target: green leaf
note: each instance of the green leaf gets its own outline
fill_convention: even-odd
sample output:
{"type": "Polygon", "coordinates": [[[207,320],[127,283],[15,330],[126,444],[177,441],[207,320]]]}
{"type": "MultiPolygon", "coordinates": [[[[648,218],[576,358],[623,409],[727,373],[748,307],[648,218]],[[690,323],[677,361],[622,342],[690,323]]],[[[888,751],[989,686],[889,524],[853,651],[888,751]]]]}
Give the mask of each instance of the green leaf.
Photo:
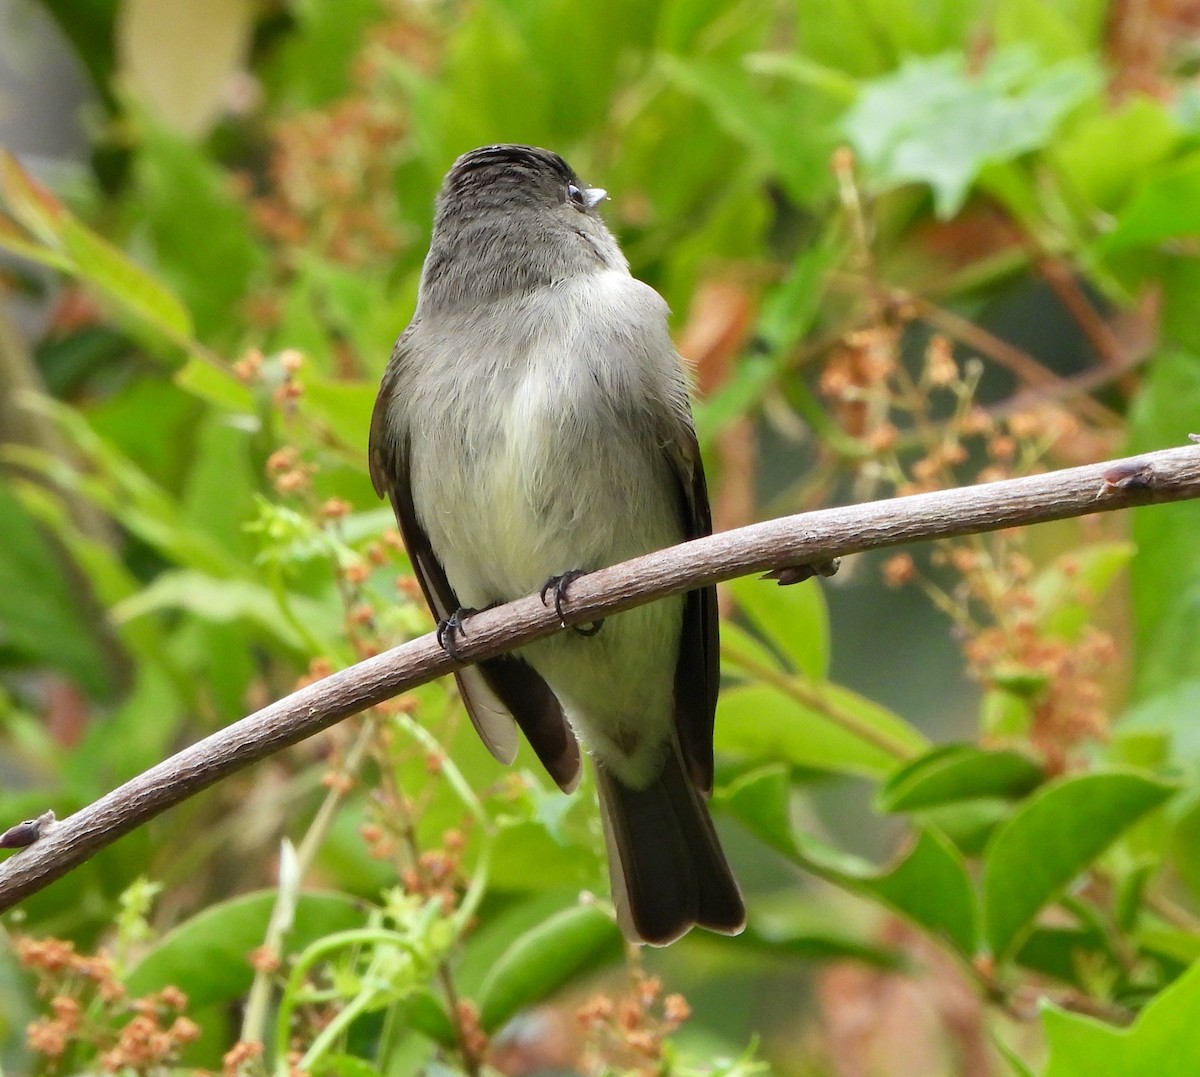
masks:
{"type": "Polygon", "coordinates": [[[1087,971],[1103,966],[1099,963],[1111,961],[1111,953],[1102,932],[1094,928],[1036,927],[1027,935],[1013,958],[1023,968],[1060,981],[1087,990],[1087,971]]]}
{"type": "Polygon", "coordinates": [[[1020,943],[1040,909],[1056,898],[1070,882],[1135,822],[1173,795],[1177,787],[1133,772],[1113,771],[1063,779],[1043,788],[1009,818],[994,835],[986,851],[983,880],[986,937],[996,960],[1006,960],[1020,943]]]}
{"type": "Polygon", "coordinates": [[[748,775],[719,793],[716,800],[765,843],[802,868],[888,906],[969,957],[976,952],[978,937],[978,914],[976,898],[962,857],[946,839],[931,831],[919,831],[909,849],[888,866],[881,869],[861,859],[826,846],[794,830],[790,818],[790,787],[783,767],[767,767],[748,775]]]}
{"type": "Polygon", "coordinates": [[[71,260],[32,238],[7,217],[0,215],[0,248],[67,274],[73,270],[73,264],[71,260]]]}
{"type": "Polygon", "coordinates": [[[310,415],[326,426],[332,435],[344,445],[357,450],[363,449],[378,388],[376,384],[342,382],[304,376],[306,406],[310,415]]]}
{"type": "Polygon", "coordinates": [[[964,860],[949,841],[933,831],[920,831],[915,844],[891,868],[863,881],[863,889],[930,932],[934,937],[951,945],[964,957],[974,956],[978,946],[978,904],[964,860]]]}
{"type": "Polygon", "coordinates": [[[1001,1055],[1008,1064],[1015,1077],[1036,1077],[1031,1067],[1018,1055],[1016,1051],[993,1033],[993,1042],[1001,1055]]]}
{"type": "Polygon", "coordinates": [[[738,679],[755,680],[755,670],[768,670],[781,676],[786,676],[784,665],[778,654],[759,638],[734,621],[724,621],[721,626],[721,647],[724,672],[737,675],[738,679]]]}
{"type": "Polygon", "coordinates": [[[479,997],[480,1021],[484,1031],[492,1033],[524,1007],[542,1001],[567,982],[619,954],[621,949],[620,934],[612,918],[594,905],[578,905],[555,914],[518,937],[499,958],[481,987],[479,997]]]}
{"type": "MultiPolygon", "coordinates": [[[[254,972],[248,960],[250,952],[262,944],[277,894],[272,890],[242,896],[208,907],[169,933],[137,963],[124,980],[131,995],[144,995],[172,984],[184,990],[194,1007],[233,1000],[248,991],[254,972]]],[[[366,918],[361,901],[336,893],[303,893],[299,897],[292,925],[285,937],[288,951],[298,951],[331,933],[362,927],[366,918]]]]}
{"type": "Polygon", "coordinates": [[[275,98],[299,109],[317,107],[350,91],[351,58],[360,54],[366,28],[380,18],[379,0],[348,0],[332,5],[319,0],[301,0],[289,8],[289,17],[296,23],[282,39],[264,72],[268,86],[275,98]]]}
{"type": "Polygon", "coordinates": [[[182,389],[227,411],[251,414],[255,411],[255,400],[252,391],[230,370],[212,361],[209,357],[193,352],[173,375],[174,382],[182,389]]]}
{"type": "Polygon", "coordinates": [[[1200,1023],[1200,964],[1196,964],[1149,1003],[1130,1028],[1116,1028],[1094,1019],[1047,1006],[1043,1014],[1043,1022],[1049,1048],[1049,1061],[1044,1077],[1157,1077],[1191,1077],[1200,1072],[1200,1036],[1195,1035],[1200,1023]]]}
{"type": "Polygon", "coordinates": [[[1012,160],[1047,144],[1067,112],[1098,87],[1098,77],[1092,67],[1076,60],[1042,68],[1028,52],[1009,50],[996,54],[986,68],[976,76],[967,75],[964,57],[957,52],[926,59],[907,59],[899,71],[867,84],[843,124],[864,164],[888,185],[925,181],[932,187],[937,215],[948,219],[962,207],[971,185],[987,165],[1012,160]]]}
{"type": "MultiPolygon", "coordinates": [[[[1111,212],[1118,210],[1138,180],[1150,174],[1150,170],[1169,155],[1181,137],[1179,125],[1162,102],[1149,97],[1130,97],[1115,110],[1105,109],[1073,126],[1052,148],[1052,156],[1067,184],[1093,206],[1111,212]]],[[[1033,0],[1033,6],[1044,7],[1039,0],[1033,0]]]]}
{"type": "Polygon", "coordinates": [[[952,802],[942,806],[925,809],[915,814],[913,822],[921,827],[935,830],[953,843],[963,855],[972,858],[980,856],[998,825],[1012,813],[1013,806],[1010,800],[994,798],[976,799],[952,802]]]}
{"type": "Polygon", "coordinates": [[[900,769],[891,776],[880,790],[877,799],[879,809],[886,812],[903,812],[930,808],[966,800],[985,798],[1017,798],[1025,795],[1042,782],[1043,773],[1036,762],[1014,751],[988,751],[969,745],[945,745],[937,748],[900,769]]]}
{"type": "Polygon", "coordinates": [[[794,766],[835,772],[882,776],[903,760],[928,746],[921,735],[889,711],[841,687],[824,682],[809,689],[813,703],[805,702],[772,683],[738,685],[720,694],[714,744],[719,754],[762,762],[782,760],[794,766]]]}
{"type": "Polygon", "coordinates": [[[11,212],[50,253],[50,257],[68,263],[71,270],[99,288],[126,309],[177,343],[185,342],[192,335],[191,321],[185,308],[167,288],[118,249],[79,222],[56,197],[29,177],[11,154],[3,153],[0,157],[0,196],[11,212]]]}
{"type": "Polygon", "coordinates": [[[158,270],[178,291],[196,321],[196,331],[204,340],[236,341],[236,327],[243,323],[238,308],[265,259],[245,202],[233,195],[228,174],[218,167],[195,140],[176,136],[144,116],[135,167],[139,216],[155,254],[158,270]]]}
{"type": "Polygon", "coordinates": [[[792,84],[788,101],[776,101],[777,95],[765,94],[744,71],[743,64],[665,55],[658,59],[666,80],[703,103],[711,110],[715,123],[765,164],[769,162],[776,177],[800,205],[812,205],[831,190],[831,176],[826,163],[834,142],[828,122],[835,104],[801,83],[792,84]]]}
{"type": "Polygon", "coordinates": [[[1098,45],[1106,23],[1107,0],[1053,0],[999,0],[990,21],[997,45],[1002,48],[1013,46],[1033,48],[1044,63],[1076,55],[1098,45]]]}
{"type": "Polygon", "coordinates": [[[22,658],[56,668],[76,680],[80,687],[95,697],[106,698],[114,691],[114,675],[72,589],[70,577],[8,483],[0,478],[0,645],[16,650],[22,658]]]}
{"type": "MultiPolygon", "coordinates": [[[[1139,698],[1160,693],[1177,682],[1200,677],[1200,648],[1195,647],[1200,627],[1200,499],[1140,508],[1132,510],[1132,538],[1142,555],[1133,559],[1130,575],[1136,634],[1135,690],[1139,698]]],[[[1200,412],[1200,353],[1171,352],[1154,357],[1131,414],[1131,453],[1186,443],[1187,434],[1196,430],[1196,417],[1200,412]]]]}
{"type": "Polygon", "coordinates": [[[790,859],[795,859],[796,850],[791,819],[791,788],[787,768],[780,765],[770,765],[744,774],[727,786],[716,790],[713,802],[736,818],[764,844],[790,859]]]}
{"type": "Polygon", "coordinates": [[[816,679],[824,679],[828,676],[830,653],[828,608],[821,588],[815,580],[784,587],[773,582],[750,577],[742,577],[727,584],[740,610],[770,645],[786,658],[792,670],[816,679]]]}
{"type": "Polygon", "coordinates": [[[185,610],[205,620],[221,623],[244,621],[268,630],[283,644],[302,650],[306,642],[292,618],[282,609],[275,593],[260,584],[240,579],[221,579],[196,571],[181,569],[162,572],[139,593],[125,600],[112,610],[112,615],[118,622],[130,620],[163,610],[174,609],[185,610]]]}
{"type": "Polygon", "coordinates": [[[1175,237],[1200,235],[1200,154],[1194,154],[1165,169],[1144,184],[1118,218],[1117,226],[1098,247],[1103,252],[1117,251],[1134,246],[1156,244],[1175,237]]]}

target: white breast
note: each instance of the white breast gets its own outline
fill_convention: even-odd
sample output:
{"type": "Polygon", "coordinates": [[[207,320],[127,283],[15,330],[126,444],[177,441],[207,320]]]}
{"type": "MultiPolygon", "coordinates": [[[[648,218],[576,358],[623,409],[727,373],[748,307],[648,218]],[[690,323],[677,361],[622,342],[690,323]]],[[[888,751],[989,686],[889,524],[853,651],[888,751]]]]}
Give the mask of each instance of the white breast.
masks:
{"type": "Polygon", "coordinates": [[[553,286],[508,307],[500,334],[494,316],[441,327],[433,341],[434,351],[455,357],[470,375],[421,380],[424,399],[410,401],[413,492],[418,514],[461,602],[475,607],[520,596],[538,588],[549,577],[576,568],[593,569],[680,539],[673,480],[650,421],[654,394],[664,395],[654,380],[683,384],[665,327],[665,306],[653,290],[616,271],[553,286]]]}

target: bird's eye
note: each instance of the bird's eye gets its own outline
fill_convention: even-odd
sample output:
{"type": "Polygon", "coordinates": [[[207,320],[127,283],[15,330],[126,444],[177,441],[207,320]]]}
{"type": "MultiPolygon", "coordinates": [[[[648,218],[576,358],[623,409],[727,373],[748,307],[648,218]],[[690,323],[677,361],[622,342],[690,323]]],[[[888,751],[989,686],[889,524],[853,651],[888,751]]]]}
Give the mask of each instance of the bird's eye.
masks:
{"type": "Polygon", "coordinates": [[[576,207],[582,209],[588,208],[585,192],[572,182],[567,187],[566,191],[568,200],[576,207]]]}

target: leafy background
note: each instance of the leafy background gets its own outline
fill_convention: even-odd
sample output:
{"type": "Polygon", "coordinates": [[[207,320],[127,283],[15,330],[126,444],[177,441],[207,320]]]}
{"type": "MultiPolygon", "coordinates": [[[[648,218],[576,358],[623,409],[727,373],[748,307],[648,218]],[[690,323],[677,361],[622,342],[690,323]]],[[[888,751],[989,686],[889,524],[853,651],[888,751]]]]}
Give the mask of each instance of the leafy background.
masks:
{"type": "MultiPolygon", "coordinates": [[[[0,820],[70,812],[181,747],[313,678],[430,629],[364,457],[368,415],[391,342],[410,317],[438,181],[459,151],[498,140],[550,145],[612,194],[609,216],[637,273],[667,296],[680,349],[697,367],[697,414],[719,527],[827,504],[967,483],[1181,443],[1200,426],[1198,21],[1191,5],[1090,0],[813,0],[413,1],[10,0],[0,7],[0,250],[0,820]]],[[[1182,503],[858,560],[820,588],[741,581],[726,589],[716,817],[751,905],[750,929],[734,941],[694,935],[664,952],[626,952],[608,912],[592,796],[559,796],[524,753],[506,773],[478,745],[447,684],[430,685],[227,781],[120,841],[7,916],[0,965],[0,1058],[8,1071],[430,1073],[1130,1074],[1192,1075],[1200,979],[1200,756],[1200,507],[1182,503]]]]}

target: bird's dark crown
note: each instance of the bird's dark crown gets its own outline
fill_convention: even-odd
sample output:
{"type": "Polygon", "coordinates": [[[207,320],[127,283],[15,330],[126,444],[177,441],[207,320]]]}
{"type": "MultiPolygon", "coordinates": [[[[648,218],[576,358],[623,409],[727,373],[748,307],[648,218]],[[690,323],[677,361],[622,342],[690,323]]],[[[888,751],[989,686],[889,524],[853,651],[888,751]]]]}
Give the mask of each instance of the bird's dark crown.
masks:
{"type": "Polygon", "coordinates": [[[498,144],[478,148],[462,155],[455,162],[446,178],[446,189],[462,188],[480,180],[481,174],[535,177],[547,177],[564,184],[579,182],[575,173],[560,155],[538,147],[518,144],[498,144]]]}

